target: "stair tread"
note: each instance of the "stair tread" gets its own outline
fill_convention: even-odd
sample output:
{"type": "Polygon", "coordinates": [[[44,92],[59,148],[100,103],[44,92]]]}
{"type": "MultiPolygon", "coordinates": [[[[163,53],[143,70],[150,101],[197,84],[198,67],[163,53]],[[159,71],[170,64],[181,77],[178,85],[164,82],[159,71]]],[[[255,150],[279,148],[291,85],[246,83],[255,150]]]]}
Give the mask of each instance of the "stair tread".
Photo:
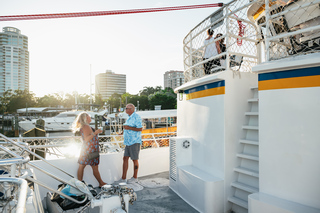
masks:
{"type": "Polygon", "coordinates": [[[259,126],[258,126],[245,125],[241,127],[244,129],[257,130],[259,130],[259,126]]]}
{"type": "Polygon", "coordinates": [[[253,99],[248,99],[248,102],[258,102],[260,100],[257,98],[251,98],[253,99]]]}
{"type": "Polygon", "coordinates": [[[236,167],[234,170],[234,171],[242,173],[248,175],[255,177],[259,177],[259,173],[256,171],[241,167],[236,167]]]}
{"type": "Polygon", "coordinates": [[[248,202],[246,201],[233,196],[234,197],[229,197],[228,200],[229,201],[235,204],[244,208],[248,209],[248,202]]]}
{"type": "Polygon", "coordinates": [[[245,112],[245,115],[259,115],[259,112],[245,112]]]}
{"type": "Polygon", "coordinates": [[[255,193],[259,191],[259,189],[255,187],[242,183],[238,182],[234,182],[230,184],[233,186],[233,187],[241,189],[250,193],[255,193]]]}
{"type": "Polygon", "coordinates": [[[240,141],[238,142],[243,143],[254,145],[259,145],[259,142],[257,141],[244,139],[240,139],[240,141]]]}
{"type": "Polygon", "coordinates": [[[259,156],[251,155],[243,153],[240,153],[236,155],[239,157],[244,158],[252,160],[259,161],[259,156]]]}

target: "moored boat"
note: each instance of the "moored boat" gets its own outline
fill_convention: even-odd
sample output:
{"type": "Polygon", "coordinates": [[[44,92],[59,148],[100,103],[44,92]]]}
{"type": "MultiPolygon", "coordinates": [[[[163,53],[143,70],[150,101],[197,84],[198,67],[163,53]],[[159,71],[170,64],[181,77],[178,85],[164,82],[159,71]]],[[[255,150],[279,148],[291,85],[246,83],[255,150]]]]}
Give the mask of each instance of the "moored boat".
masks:
{"type": "MultiPolygon", "coordinates": [[[[66,131],[71,131],[72,125],[77,115],[85,111],[77,110],[74,110],[70,111],[62,112],[57,115],[53,117],[45,117],[41,118],[44,122],[44,129],[49,132],[66,131]]],[[[23,130],[27,131],[31,129],[36,127],[38,119],[33,119],[31,120],[27,120],[21,121],[20,120],[19,125],[23,130]]],[[[108,111],[96,112],[86,111],[91,117],[92,121],[90,124],[93,128],[95,125],[95,115],[103,115],[108,111]]]]}

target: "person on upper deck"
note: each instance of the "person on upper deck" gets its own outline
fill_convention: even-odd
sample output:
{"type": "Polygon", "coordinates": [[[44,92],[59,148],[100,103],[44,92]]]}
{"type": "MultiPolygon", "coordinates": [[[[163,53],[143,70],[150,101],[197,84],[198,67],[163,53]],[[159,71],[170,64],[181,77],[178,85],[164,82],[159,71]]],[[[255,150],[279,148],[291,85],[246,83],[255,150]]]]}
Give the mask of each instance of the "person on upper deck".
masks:
{"type": "MultiPolygon", "coordinates": [[[[205,39],[203,44],[204,48],[203,60],[206,60],[212,57],[221,53],[219,42],[220,41],[214,41],[213,35],[214,31],[212,29],[208,29],[207,32],[208,37],[205,39]]],[[[210,74],[211,69],[213,65],[219,65],[219,59],[214,59],[204,63],[204,68],[205,74],[210,74]]]]}
{"type": "Polygon", "coordinates": [[[135,106],[132,104],[128,104],[125,109],[126,109],[126,113],[130,116],[129,117],[123,125],[124,131],[123,133],[124,137],[124,143],[125,147],[123,161],[123,167],[122,178],[117,182],[126,182],[126,175],[127,175],[129,156],[133,162],[134,166],[133,177],[127,181],[129,182],[127,183],[135,183],[138,181],[137,174],[138,176],[139,162],[138,163],[140,149],[142,142],[141,136],[142,126],[142,121],[141,117],[137,114],[135,112],[135,106]]]}
{"type": "MultiPolygon", "coordinates": [[[[220,48],[220,53],[222,53],[226,51],[226,45],[224,43],[224,39],[226,38],[221,38],[223,39],[218,40],[220,48]]],[[[226,58],[225,54],[224,56],[221,56],[220,61],[219,59],[218,65],[221,66],[221,59],[223,60],[227,59],[226,58]]],[[[215,38],[216,39],[224,35],[222,33],[218,33],[215,38]]]]}
{"type": "Polygon", "coordinates": [[[98,168],[100,158],[99,153],[99,143],[98,134],[102,132],[103,131],[99,129],[94,131],[89,125],[91,121],[91,119],[90,115],[85,112],[81,112],[77,117],[73,124],[73,132],[80,131],[82,138],[82,143],[81,152],[78,160],[79,168],[78,166],[77,176],[78,180],[83,181],[84,169],[86,165],[90,165],[93,171],[93,174],[99,183],[99,187],[101,187],[106,184],[106,183],[102,181],[98,168]]]}

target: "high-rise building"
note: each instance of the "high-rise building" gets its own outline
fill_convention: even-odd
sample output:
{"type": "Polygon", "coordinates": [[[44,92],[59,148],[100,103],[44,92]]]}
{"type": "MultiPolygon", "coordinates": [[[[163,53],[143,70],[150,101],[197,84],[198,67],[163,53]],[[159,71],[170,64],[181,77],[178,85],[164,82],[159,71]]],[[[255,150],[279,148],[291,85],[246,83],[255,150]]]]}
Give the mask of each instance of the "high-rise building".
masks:
{"type": "Polygon", "coordinates": [[[166,72],[165,71],[164,78],[164,88],[169,88],[167,87],[174,89],[177,87],[181,86],[184,82],[184,72],[182,71],[177,71],[171,70],[166,72]]]}
{"type": "Polygon", "coordinates": [[[28,36],[22,35],[19,29],[12,27],[4,27],[2,32],[0,32],[0,91],[0,95],[3,95],[4,92],[10,89],[14,91],[18,89],[23,90],[29,90],[29,61],[28,40],[28,36]]]}
{"type": "Polygon", "coordinates": [[[95,77],[95,91],[96,95],[100,94],[103,100],[107,99],[112,95],[115,93],[119,94],[123,94],[126,93],[126,75],[122,74],[116,74],[110,70],[106,70],[106,72],[104,73],[97,74],[95,77]]]}

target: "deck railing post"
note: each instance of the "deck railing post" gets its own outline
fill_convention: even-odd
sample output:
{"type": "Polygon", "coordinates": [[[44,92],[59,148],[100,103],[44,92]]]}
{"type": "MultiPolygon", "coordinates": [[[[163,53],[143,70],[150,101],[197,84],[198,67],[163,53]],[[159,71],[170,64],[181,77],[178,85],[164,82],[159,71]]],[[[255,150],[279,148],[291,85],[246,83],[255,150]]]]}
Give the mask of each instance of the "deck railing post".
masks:
{"type": "Polygon", "coordinates": [[[269,4],[269,0],[265,0],[265,9],[266,25],[266,41],[265,39],[266,43],[266,61],[269,61],[270,57],[270,39],[271,35],[270,28],[270,19],[269,8],[270,8],[269,4]]]}

